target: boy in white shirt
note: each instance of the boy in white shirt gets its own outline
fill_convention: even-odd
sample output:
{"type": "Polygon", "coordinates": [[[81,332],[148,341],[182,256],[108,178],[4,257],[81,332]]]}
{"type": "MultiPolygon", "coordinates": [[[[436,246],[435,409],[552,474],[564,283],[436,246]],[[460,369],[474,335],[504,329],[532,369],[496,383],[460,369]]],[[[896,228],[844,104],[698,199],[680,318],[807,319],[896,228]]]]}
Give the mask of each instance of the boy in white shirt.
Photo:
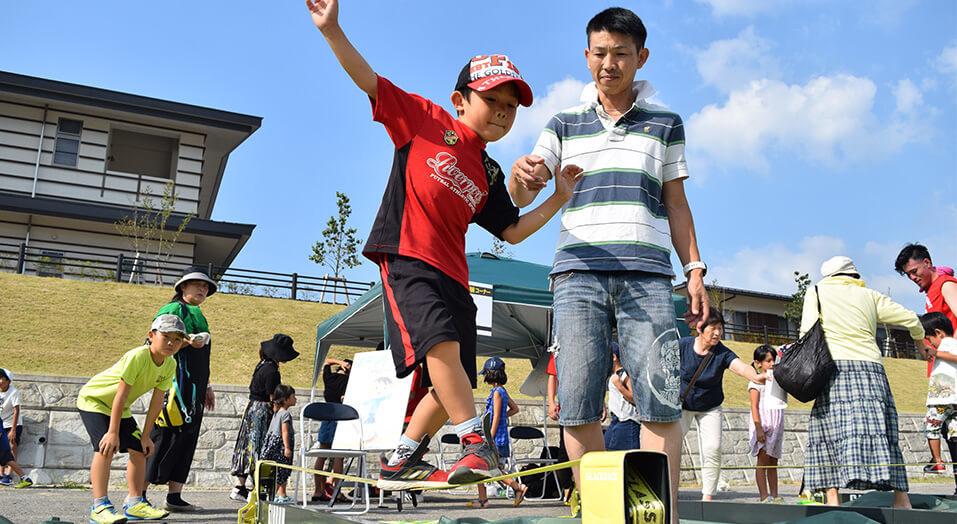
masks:
{"type": "MultiPolygon", "coordinates": [[[[12,454],[15,460],[23,429],[20,411],[20,393],[11,383],[14,376],[6,369],[0,368],[0,420],[3,424],[4,430],[8,432],[8,438],[12,454]]],[[[13,469],[7,465],[0,476],[0,484],[7,485],[12,485],[12,475],[13,469]]]]}
{"type": "MultiPolygon", "coordinates": [[[[929,381],[927,406],[937,410],[928,410],[926,421],[926,435],[928,439],[946,439],[953,460],[957,451],[957,386],[957,341],[954,337],[954,329],[949,319],[942,312],[932,312],[919,317],[925,331],[925,340],[934,348],[930,352],[935,358],[929,381]]],[[[934,470],[941,472],[947,471],[941,462],[934,470]]],[[[957,484],[957,466],[954,466],[955,482],[957,484]]]]}

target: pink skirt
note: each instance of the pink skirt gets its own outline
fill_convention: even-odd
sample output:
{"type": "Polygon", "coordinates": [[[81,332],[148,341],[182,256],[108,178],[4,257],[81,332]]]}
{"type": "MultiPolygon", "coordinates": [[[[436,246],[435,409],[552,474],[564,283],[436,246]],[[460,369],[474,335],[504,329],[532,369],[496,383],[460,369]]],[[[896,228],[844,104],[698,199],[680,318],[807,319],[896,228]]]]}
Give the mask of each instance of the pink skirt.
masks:
{"type": "Polygon", "coordinates": [[[761,419],[762,425],[765,435],[765,442],[757,442],[755,428],[753,420],[749,420],[749,433],[751,456],[757,456],[760,450],[764,450],[767,455],[775,458],[780,459],[782,454],[783,432],[783,410],[761,410],[761,419]]]}

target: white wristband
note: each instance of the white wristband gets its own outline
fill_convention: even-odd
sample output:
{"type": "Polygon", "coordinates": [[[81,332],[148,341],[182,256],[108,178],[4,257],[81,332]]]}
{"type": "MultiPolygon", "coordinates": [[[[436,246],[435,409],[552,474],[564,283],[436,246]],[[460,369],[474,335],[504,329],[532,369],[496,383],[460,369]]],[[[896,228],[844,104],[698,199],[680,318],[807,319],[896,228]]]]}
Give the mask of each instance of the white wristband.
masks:
{"type": "Polygon", "coordinates": [[[702,269],[702,277],[706,276],[707,270],[707,266],[704,262],[698,261],[693,261],[683,266],[683,272],[686,278],[687,278],[691,271],[695,269],[702,269]]]}

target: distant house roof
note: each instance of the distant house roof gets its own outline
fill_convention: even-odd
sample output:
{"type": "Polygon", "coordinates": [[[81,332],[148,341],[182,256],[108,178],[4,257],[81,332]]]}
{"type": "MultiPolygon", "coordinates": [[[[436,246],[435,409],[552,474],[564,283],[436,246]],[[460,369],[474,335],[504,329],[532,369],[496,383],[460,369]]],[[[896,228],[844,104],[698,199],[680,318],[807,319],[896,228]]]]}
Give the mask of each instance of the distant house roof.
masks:
{"type": "Polygon", "coordinates": [[[210,219],[230,152],[261,127],[262,118],[254,116],[76,84],[0,71],[0,92],[29,103],[40,105],[55,101],[60,108],[82,113],[84,108],[97,108],[98,116],[128,120],[130,114],[137,116],[137,120],[149,124],[180,128],[205,135],[205,153],[202,168],[200,199],[197,216],[203,219],[210,219]]]}
{"type": "Polygon", "coordinates": [[[262,118],[248,115],[115,91],[53,80],[0,71],[0,91],[78,104],[103,108],[208,126],[234,130],[250,134],[261,126],[262,118]]]}
{"type": "MultiPolygon", "coordinates": [[[[713,289],[725,294],[735,296],[746,296],[781,301],[792,302],[793,296],[742,289],[710,285],[705,284],[706,289],[713,289]]],[[[683,282],[673,287],[675,292],[684,291],[687,286],[687,282],[683,282]]]]}

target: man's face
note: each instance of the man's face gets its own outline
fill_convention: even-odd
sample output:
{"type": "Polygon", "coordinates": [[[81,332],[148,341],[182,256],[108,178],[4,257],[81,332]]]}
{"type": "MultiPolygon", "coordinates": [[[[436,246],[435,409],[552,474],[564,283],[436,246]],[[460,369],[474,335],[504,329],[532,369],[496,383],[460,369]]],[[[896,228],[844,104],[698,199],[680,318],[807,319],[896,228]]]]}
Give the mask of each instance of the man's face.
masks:
{"type": "Polygon", "coordinates": [[[926,291],[930,286],[933,281],[936,274],[930,259],[924,259],[910,259],[903,267],[904,272],[908,278],[918,285],[921,291],[926,291]]]}
{"type": "Polygon", "coordinates": [[[592,33],[589,37],[589,47],[585,52],[587,66],[599,91],[607,96],[612,96],[631,92],[636,73],[644,64],[648,57],[648,51],[645,47],[639,50],[631,36],[621,33],[601,31],[592,33]]]}

